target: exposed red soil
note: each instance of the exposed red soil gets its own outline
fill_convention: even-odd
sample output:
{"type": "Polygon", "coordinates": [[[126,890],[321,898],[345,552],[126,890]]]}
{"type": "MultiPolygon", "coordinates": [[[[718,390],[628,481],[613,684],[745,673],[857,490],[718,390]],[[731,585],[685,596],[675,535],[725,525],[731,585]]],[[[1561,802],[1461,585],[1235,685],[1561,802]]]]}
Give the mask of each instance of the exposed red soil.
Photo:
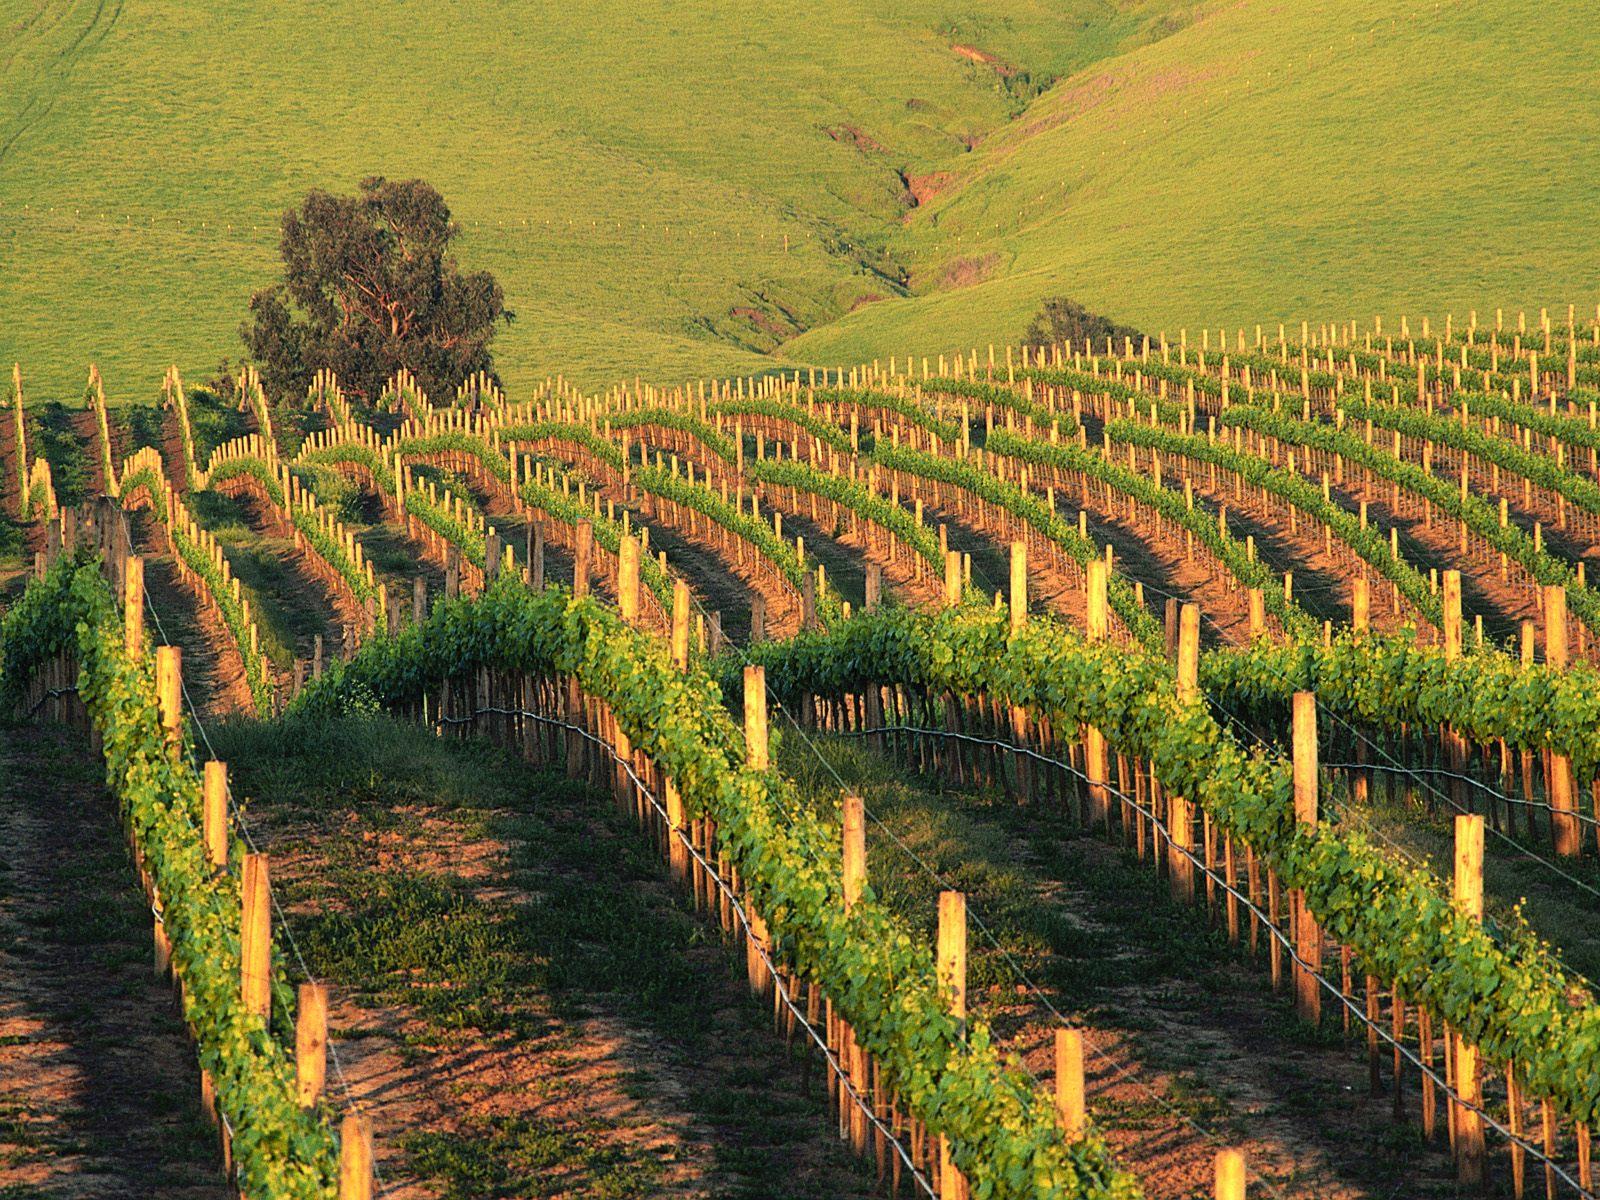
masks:
{"type": "Polygon", "coordinates": [[[223,1178],[216,1138],[200,1117],[198,1067],[168,985],[152,971],[151,924],[114,813],[81,733],[24,725],[0,740],[0,993],[0,1194],[89,1200],[155,1197],[219,1200],[230,1194],[223,1178]]]}
{"type": "Polygon", "coordinates": [[[145,580],[147,599],[157,616],[147,618],[147,628],[158,644],[172,644],[182,648],[182,676],[191,703],[206,720],[251,710],[252,701],[241,655],[215,617],[205,613],[193,593],[180,580],[175,562],[154,531],[154,522],[146,510],[128,514],[136,550],[145,555],[145,580]]]}

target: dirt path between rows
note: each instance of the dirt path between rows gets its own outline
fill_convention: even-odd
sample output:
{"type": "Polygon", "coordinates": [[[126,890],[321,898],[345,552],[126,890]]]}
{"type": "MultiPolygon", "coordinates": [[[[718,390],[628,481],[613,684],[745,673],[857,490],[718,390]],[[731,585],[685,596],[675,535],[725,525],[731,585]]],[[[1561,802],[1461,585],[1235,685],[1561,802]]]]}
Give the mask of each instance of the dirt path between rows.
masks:
{"type": "Polygon", "coordinates": [[[332,983],[331,1037],[350,1096],[330,1077],[335,1094],[371,1111],[386,1194],[396,1200],[445,1194],[587,1197],[772,1197],[866,1199],[873,1181],[839,1148],[817,1078],[807,1094],[801,1069],[743,985],[743,965],[665,882],[658,856],[609,800],[583,785],[540,773],[489,746],[431,739],[410,730],[412,739],[393,776],[366,771],[359,800],[341,787],[274,783],[270,766],[233,747],[236,781],[254,797],[255,833],[273,853],[274,879],[308,962],[332,983]],[[450,797],[405,777],[433,753],[447,757],[450,797]],[[413,962],[413,931],[427,950],[413,962]],[[473,1189],[451,1193],[473,1171],[473,1189]]]}
{"type": "Polygon", "coordinates": [[[82,733],[22,726],[0,738],[0,1196],[81,1200],[175,1197],[181,1200],[221,1200],[232,1193],[224,1186],[215,1137],[200,1114],[196,1056],[177,1015],[172,989],[151,971],[151,924],[95,761],[88,758],[82,733]]]}
{"type": "Polygon", "coordinates": [[[1441,1146],[1423,1147],[1415,1127],[1417,1093],[1414,1075],[1405,1087],[1408,1124],[1393,1123],[1387,1065],[1382,1095],[1370,1096],[1362,1044],[1341,1038],[1331,999],[1325,1031],[1313,1032],[1296,1021],[1287,996],[1272,994],[1263,956],[1253,959],[1205,921],[1204,908],[1174,907],[1154,867],[1119,846],[1083,833],[1059,804],[1020,805],[991,787],[975,791],[951,787],[949,768],[924,776],[901,771],[859,742],[821,736],[816,748],[832,769],[818,767],[809,748],[789,747],[780,765],[813,794],[836,795],[839,784],[864,796],[870,813],[867,858],[876,892],[932,938],[939,888],[959,887],[969,898],[969,1009],[990,1022],[1003,1048],[1023,1056],[1043,1087],[1052,1081],[1055,1009],[1084,1029],[1090,1110],[1121,1162],[1138,1176],[1150,1200],[1191,1200],[1211,1193],[1216,1148],[1238,1146],[1270,1187],[1252,1180],[1250,1194],[1297,1200],[1415,1200],[1457,1196],[1452,1164],[1441,1146]]]}
{"type": "Polygon", "coordinates": [[[217,621],[202,618],[196,597],[180,581],[174,559],[167,552],[155,553],[158,542],[154,519],[146,510],[128,514],[136,549],[145,554],[145,582],[147,599],[156,616],[147,615],[147,629],[157,644],[174,644],[182,649],[182,676],[189,701],[207,723],[225,715],[250,711],[252,702],[241,656],[217,621]]]}

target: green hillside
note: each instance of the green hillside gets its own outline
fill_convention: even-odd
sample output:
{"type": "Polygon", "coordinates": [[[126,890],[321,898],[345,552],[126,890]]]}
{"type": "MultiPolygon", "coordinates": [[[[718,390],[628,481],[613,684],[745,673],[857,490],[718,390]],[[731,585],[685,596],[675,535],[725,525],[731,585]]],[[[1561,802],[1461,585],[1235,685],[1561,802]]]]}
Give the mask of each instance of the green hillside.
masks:
{"type": "Polygon", "coordinates": [[[923,352],[1016,337],[1044,295],[1060,292],[1146,328],[1252,323],[1272,318],[1369,318],[1376,313],[1457,311],[1600,301],[1600,189],[1600,141],[1586,135],[1600,117],[1600,95],[1585,83],[1597,45],[1593,13],[1581,7],[1501,0],[1398,4],[1373,0],[1239,0],[1175,35],[1069,78],[977,151],[944,193],[917,211],[889,247],[911,269],[916,297],[866,307],[785,347],[798,360],[847,361],[915,349],[923,352]],[[972,286],[940,289],[938,283],[980,277],[972,286]]]}
{"type": "Polygon", "coordinates": [[[978,9],[926,0],[826,0],[805,10],[734,0],[710,8],[657,1],[554,4],[175,3],[0,0],[0,361],[22,360],[33,397],[76,398],[89,360],[100,362],[114,398],[152,394],[168,361],[201,378],[240,350],[236,334],[249,293],[274,274],[277,216],[313,185],[349,191],[363,174],[427,178],[445,193],[463,227],[462,259],[497,272],[518,319],[497,344],[501,374],[519,386],[561,370],[594,387],[640,372],[662,382],[791,362],[831,363],[1016,338],[1044,295],[1066,293],[1123,320],[1150,327],[1592,301],[1600,144],[1585,135],[1600,103],[1586,83],[1594,35],[1582,7],[1474,0],[1400,6],[1372,1],[1001,0],[978,9]]]}
{"type": "Polygon", "coordinates": [[[313,185],[349,191],[363,174],[426,178],[442,190],[464,228],[462,257],[497,272],[518,319],[499,344],[502,372],[519,381],[578,366],[591,386],[641,370],[666,378],[760,368],[758,353],[891,287],[899,272],[882,247],[910,201],[900,173],[930,174],[1022,108],[1031,81],[1065,72],[1182,24],[1162,19],[1174,3],[1113,4],[1103,0],[1003,0],[978,19],[933,0],[826,0],[808,10],[739,0],[704,7],[657,0],[596,0],[583,4],[285,2],[216,4],[3,1],[0,5],[0,360],[22,359],[34,395],[79,395],[88,360],[99,360],[113,395],[153,392],[167,361],[201,374],[240,351],[236,332],[250,291],[271,278],[278,215],[313,185]]]}

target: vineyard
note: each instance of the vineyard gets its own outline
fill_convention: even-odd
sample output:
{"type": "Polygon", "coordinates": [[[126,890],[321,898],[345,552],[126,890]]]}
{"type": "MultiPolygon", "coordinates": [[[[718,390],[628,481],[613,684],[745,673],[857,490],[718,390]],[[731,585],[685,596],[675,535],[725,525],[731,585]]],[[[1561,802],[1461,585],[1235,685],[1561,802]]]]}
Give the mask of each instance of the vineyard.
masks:
{"type": "Polygon", "coordinates": [[[30,403],[26,363],[14,372],[0,468],[8,581],[0,637],[6,1018],[0,1075],[48,1082],[0,1125],[0,1195],[126,1195],[139,1179],[167,1194],[295,1198],[566,1196],[1056,1198],[1593,1196],[1600,1077],[1600,589],[1600,312],[1559,311],[1205,330],[1034,347],[997,345],[660,388],[641,382],[590,393],[559,377],[505,391],[484,375],[432,397],[403,371],[371,398],[322,373],[304,397],[272,398],[246,367],[227,402],[167,371],[158,405],[112,405],[95,370],[78,409],[30,403]]]}

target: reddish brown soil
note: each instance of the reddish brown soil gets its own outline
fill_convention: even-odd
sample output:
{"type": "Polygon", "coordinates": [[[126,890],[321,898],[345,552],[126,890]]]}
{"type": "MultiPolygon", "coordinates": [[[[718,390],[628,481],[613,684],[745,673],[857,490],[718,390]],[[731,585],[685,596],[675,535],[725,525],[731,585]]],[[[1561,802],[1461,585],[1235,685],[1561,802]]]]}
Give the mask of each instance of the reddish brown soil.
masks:
{"type": "Polygon", "coordinates": [[[157,644],[178,645],[183,651],[182,675],[189,700],[205,721],[251,709],[251,698],[241,657],[217,619],[204,613],[193,593],[181,583],[174,560],[164,549],[157,553],[159,535],[147,510],[129,514],[136,550],[145,555],[145,579],[147,599],[156,616],[147,615],[147,628],[157,644]]]}
{"type": "MultiPolygon", "coordinates": [[[[637,1010],[596,995],[577,1013],[532,985],[520,986],[497,999],[497,1012],[533,1026],[518,1033],[443,1028],[416,1005],[336,987],[329,1022],[350,1095],[372,1115],[386,1195],[403,1198],[437,1195],[406,1148],[412,1134],[471,1136],[489,1118],[529,1118],[557,1134],[587,1137],[622,1160],[655,1164],[648,1193],[596,1190],[580,1164],[551,1166],[537,1194],[555,1196],[653,1195],[704,1198],[753,1194],[741,1189],[747,1155],[782,1174],[793,1197],[867,1197],[871,1182],[839,1149],[820,1101],[801,1092],[799,1076],[742,986],[741,968],[710,933],[690,954],[702,993],[703,1026],[692,1035],[693,1053],[643,1020],[637,1010]],[[772,1112],[771,1137],[731,1140],[719,1114],[704,1107],[708,1098],[772,1112]]],[[[680,900],[657,873],[588,878],[583,866],[557,861],[499,831],[515,827],[513,812],[451,812],[410,806],[385,812],[326,814],[317,820],[258,806],[257,832],[273,846],[275,879],[288,895],[316,893],[328,904],[327,886],[349,871],[445,875],[464,882],[477,899],[523,911],[523,920],[538,921],[543,889],[557,885],[554,874],[599,896],[624,888],[653,909],[671,909],[680,900]]],[[[531,800],[552,820],[575,823],[601,844],[638,835],[586,807],[609,803],[593,793],[558,792],[531,800]]],[[[290,922],[305,919],[306,905],[291,904],[290,922]]]]}
{"type": "MultiPolygon", "coordinates": [[[[1207,476],[1193,476],[1196,493],[1227,507],[1229,530],[1236,539],[1254,536],[1259,558],[1279,575],[1292,569],[1295,599],[1314,617],[1333,621],[1336,627],[1350,621],[1353,604],[1353,575],[1346,564],[1324,553],[1324,542],[1310,521],[1302,521],[1293,532],[1278,513],[1268,512],[1248,489],[1239,498],[1223,481],[1219,472],[1218,488],[1213,492],[1206,484],[1207,476]]],[[[1413,617],[1394,611],[1386,583],[1375,582],[1371,595],[1371,622],[1376,629],[1392,630],[1413,617]]]]}
{"type": "Polygon", "coordinates": [[[20,726],[0,741],[0,983],[0,1194],[89,1200],[156,1197],[219,1200],[230,1194],[222,1177],[216,1141],[200,1116],[196,1056],[176,1012],[173,991],[151,970],[151,925],[114,814],[80,732],[20,726]]]}
{"type": "Polygon", "coordinates": [[[1402,554],[1425,575],[1431,570],[1460,569],[1462,576],[1463,609],[1468,615],[1483,614],[1486,636],[1497,641],[1513,636],[1522,620],[1539,620],[1538,602],[1534,589],[1500,579],[1497,558],[1490,564],[1473,555],[1464,559],[1460,552],[1458,528],[1452,520],[1436,516],[1430,525],[1420,513],[1409,512],[1406,491],[1401,493],[1403,511],[1397,513],[1391,508],[1391,489],[1375,483],[1370,490],[1348,478],[1345,485],[1333,485],[1346,504],[1353,507],[1367,499],[1369,518],[1384,528],[1399,527],[1402,554]]]}

